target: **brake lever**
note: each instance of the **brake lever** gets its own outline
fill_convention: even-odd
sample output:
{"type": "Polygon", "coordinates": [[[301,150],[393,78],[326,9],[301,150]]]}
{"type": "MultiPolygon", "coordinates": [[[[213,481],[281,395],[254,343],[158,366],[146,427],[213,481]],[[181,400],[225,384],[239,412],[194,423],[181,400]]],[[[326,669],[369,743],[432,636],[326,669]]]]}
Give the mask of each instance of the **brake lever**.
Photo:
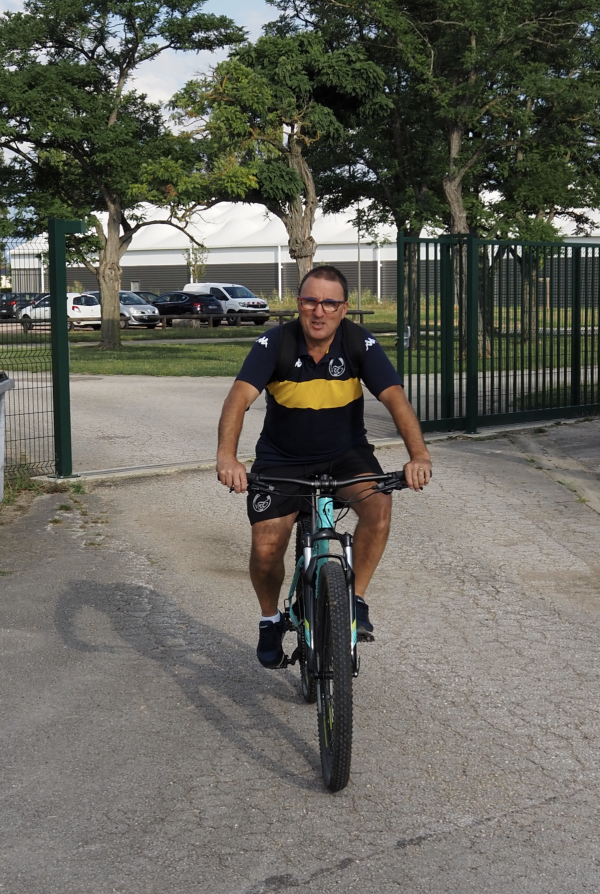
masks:
{"type": "MultiPolygon", "coordinates": [[[[261,493],[270,493],[275,491],[275,485],[271,484],[264,483],[258,482],[248,482],[248,492],[261,493]]],[[[230,492],[234,491],[234,487],[230,488],[230,492]]]]}

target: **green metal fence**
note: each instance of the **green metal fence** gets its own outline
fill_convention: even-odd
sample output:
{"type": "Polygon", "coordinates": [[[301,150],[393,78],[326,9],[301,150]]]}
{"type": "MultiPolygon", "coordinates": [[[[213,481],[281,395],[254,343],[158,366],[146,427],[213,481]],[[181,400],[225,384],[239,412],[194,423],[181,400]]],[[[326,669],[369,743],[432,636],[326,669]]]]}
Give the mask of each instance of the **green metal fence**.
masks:
{"type": "Polygon", "coordinates": [[[4,240],[0,246],[1,285],[0,298],[0,369],[15,381],[15,388],[6,395],[5,472],[7,478],[13,478],[25,471],[32,475],[49,474],[65,477],[72,475],[69,375],[69,351],[67,332],[65,233],[82,232],[83,226],[79,221],[49,220],[48,236],[30,240],[4,240]],[[44,294],[50,294],[50,308],[35,308],[35,299],[44,294]]]}
{"type": "Polygon", "coordinates": [[[22,240],[4,240],[1,247],[2,261],[2,290],[0,294],[0,371],[6,372],[15,382],[15,388],[6,395],[5,474],[9,480],[25,470],[32,474],[52,474],[55,467],[51,334],[49,324],[37,326],[30,331],[23,331],[19,315],[37,295],[47,290],[48,284],[43,260],[47,253],[47,239],[41,238],[26,243],[22,240]]]}
{"type": "Polygon", "coordinates": [[[471,236],[433,239],[408,238],[400,234],[398,242],[398,333],[411,331],[406,348],[402,338],[398,338],[398,368],[404,372],[406,390],[424,430],[476,430],[480,426],[585,414],[600,411],[600,389],[598,372],[599,336],[600,254],[599,245],[481,240],[471,236]]]}

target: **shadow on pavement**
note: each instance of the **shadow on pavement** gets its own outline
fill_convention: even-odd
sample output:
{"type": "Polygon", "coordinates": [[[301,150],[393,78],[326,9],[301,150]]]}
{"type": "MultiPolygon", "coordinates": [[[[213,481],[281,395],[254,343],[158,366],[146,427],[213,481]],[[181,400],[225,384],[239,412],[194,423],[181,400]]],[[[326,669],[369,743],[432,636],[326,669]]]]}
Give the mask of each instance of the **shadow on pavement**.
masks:
{"type": "MultiPolygon", "coordinates": [[[[248,670],[256,660],[255,652],[246,644],[219,629],[200,623],[163,595],[145,586],[120,583],[108,585],[82,580],[72,582],[59,599],[55,614],[55,625],[68,648],[87,653],[119,653],[119,645],[91,641],[78,635],[78,615],[90,608],[105,614],[120,639],[142,656],[154,660],[179,686],[188,702],[200,712],[205,720],[247,758],[259,765],[261,773],[273,774],[300,788],[321,788],[319,751],[305,740],[302,729],[293,727],[265,706],[266,697],[274,697],[292,707],[295,701],[299,711],[316,711],[303,703],[297,689],[289,678],[281,677],[275,681],[277,693],[272,685],[258,686],[248,670]],[[293,765],[275,755],[279,752],[289,752],[290,748],[294,751],[293,765]],[[310,777],[305,779],[297,773],[304,760],[310,777]],[[270,753],[264,750],[265,741],[271,742],[270,753]]],[[[316,740],[316,716],[313,720],[316,740]]]]}

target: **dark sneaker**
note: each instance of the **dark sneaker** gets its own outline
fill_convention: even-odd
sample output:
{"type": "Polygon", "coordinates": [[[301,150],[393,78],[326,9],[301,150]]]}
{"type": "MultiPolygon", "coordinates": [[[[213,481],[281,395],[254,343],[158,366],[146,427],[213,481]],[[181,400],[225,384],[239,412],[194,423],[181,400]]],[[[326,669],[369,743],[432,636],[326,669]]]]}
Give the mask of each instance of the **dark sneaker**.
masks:
{"type": "Polygon", "coordinates": [[[257,656],[260,663],[265,667],[271,669],[275,669],[281,667],[284,662],[285,657],[282,646],[282,641],[286,631],[286,623],[282,614],[278,622],[261,621],[259,625],[259,642],[257,648],[257,656]]]}
{"type": "Polygon", "coordinates": [[[369,619],[369,608],[366,602],[360,597],[356,597],[356,604],[357,638],[362,641],[373,641],[374,637],[373,632],[374,628],[369,619]]]}

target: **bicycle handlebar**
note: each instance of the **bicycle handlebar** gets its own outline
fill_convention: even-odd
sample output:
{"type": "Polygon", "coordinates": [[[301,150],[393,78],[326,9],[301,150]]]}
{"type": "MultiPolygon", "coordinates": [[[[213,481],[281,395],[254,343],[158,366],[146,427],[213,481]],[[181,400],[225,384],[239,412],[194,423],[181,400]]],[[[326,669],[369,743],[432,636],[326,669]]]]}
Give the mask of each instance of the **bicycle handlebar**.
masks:
{"type": "Polygon", "coordinates": [[[313,491],[325,488],[329,490],[334,490],[357,483],[370,482],[386,483],[395,489],[402,489],[407,487],[404,470],[389,473],[358,476],[353,478],[341,480],[334,479],[324,475],[314,480],[264,476],[259,473],[247,472],[247,478],[248,484],[262,485],[287,483],[304,486],[313,491]]]}

